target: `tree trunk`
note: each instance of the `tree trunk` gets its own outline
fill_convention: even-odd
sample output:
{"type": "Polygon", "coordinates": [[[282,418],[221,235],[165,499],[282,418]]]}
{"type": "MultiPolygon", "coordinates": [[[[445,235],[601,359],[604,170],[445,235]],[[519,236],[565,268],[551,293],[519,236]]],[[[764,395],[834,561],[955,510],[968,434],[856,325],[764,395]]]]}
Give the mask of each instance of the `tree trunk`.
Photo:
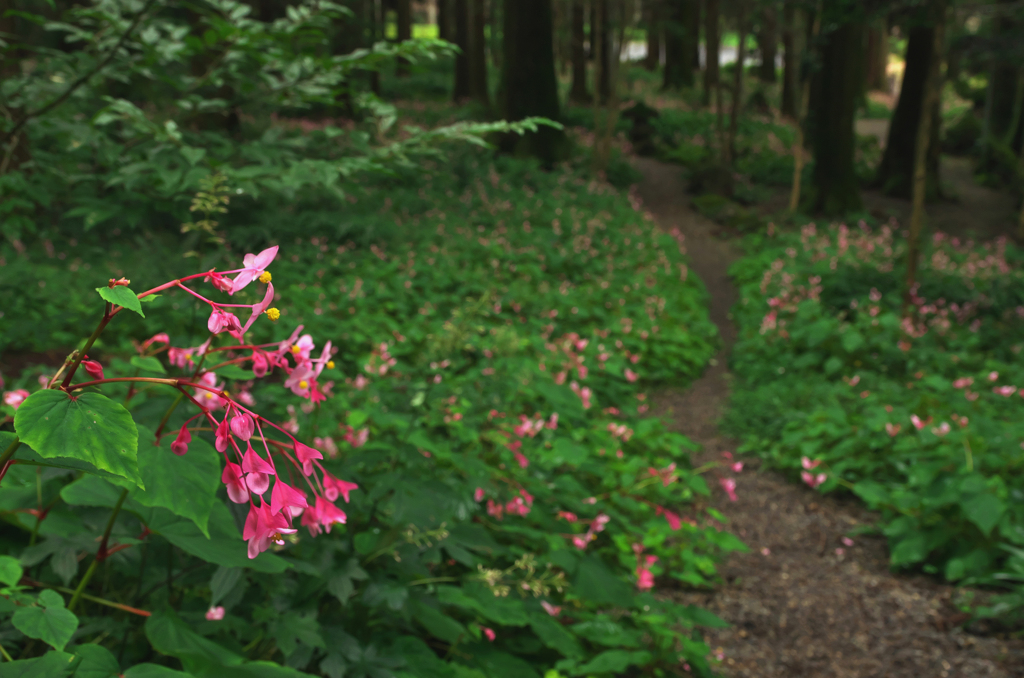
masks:
{"type": "Polygon", "coordinates": [[[888,91],[888,83],[887,72],[889,49],[888,21],[884,17],[874,22],[868,29],[866,49],[867,54],[866,65],[866,88],[870,91],[888,91]]]}
{"type": "MultiPolygon", "coordinates": [[[[521,120],[530,116],[541,116],[554,120],[560,117],[559,102],[552,41],[552,0],[514,0],[504,4],[503,38],[502,111],[504,118],[511,121],[521,120]]],[[[503,152],[539,157],[548,168],[564,156],[567,149],[567,141],[563,131],[544,126],[537,131],[523,135],[506,135],[499,144],[503,152]]]]}
{"type": "Polygon", "coordinates": [[[783,18],[783,31],[784,69],[780,108],[783,116],[794,119],[799,117],[798,93],[800,89],[800,53],[802,49],[799,38],[801,34],[798,24],[797,13],[794,0],[786,0],[783,18]]]}
{"type": "Polygon", "coordinates": [[[647,53],[644,62],[644,66],[648,71],[655,71],[660,66],[661,48],[661,21],[660,17],[661,11],[661,0],[644,0],[644,11],[646,30],[647,53]]]}
{"type": "MultiPolygon", "coordinates": [[[[719,82],[720,25],[719,10],[719,0],[706,0],[705,7],[705,64],[703,88],[703,102],[705,106],[710,105],[712,92],[717,91],[719,82]]],[[[718,103],[720,108],[721,103],[719,99],[718,103]]]]}
{"type": "MultiPolygon", "coordinates": [[[[796,109],[797,113],[794,119],[795,139],[793,146],[794,171],[791,188],[789,211],[794,214],[799,207],[801,197],[802,179],[807,142],[805,135],[812,80],[809,74],[801,79],[801,69],[797,65],[792,72],[792,87],[797,94],[796,109]]],[[[812,50],[816,49],[822,18],[819,4],[819,11],[815,11],[811,20],[803,10],[799,14],[807,24],[806,31],[797,21],[793,21],[794,60],[797,60],[797,54],[802,54],[809,59],[812,55],[812,50]],[[802,52],[796,52],[796,43],[801,33],[806,37],[801,42],[802,52]]]]}
{"type": "Polygon", "coordinates": [[[459,52],[455,58],[455,79],[453,97],[454,101],[461,101],[470,98],[472,94],[470,55],[471,48],[470,43],[471,26],[470,15],[470,4],[474,0],[454,0],[454,21],[455,27],[454,42],[459,48],[459,52]]]}
{"type": "MultiPolygon", "coordinates": [[[[922,106],[926,96],[927,84],[933,61],[943,55],[932,54],[935,42],[936,25],[927,11],[922,11],[915,16],[909,32],[905,69],[899,99],[890,124],[886,146],[875,180],[887,195],[911,199],[913,188],[916,157],[915,148],[920,123],[924,118],[922,106]]],[[[936,154],[928,153],[926,157],[933,161],[927,162],[927,194],[932,197],[938,192],[938,164],[936,154]]]]}
{"type": "Polygon", "coordinates": [[[454,43],[454,30],[451,24],[452,6],[452,0],[437,0],[437,15],[438,35],[439,39],[454,43]]]}
{"type": "Polygon", "coordinates": [[[571,10],[570,26],[571,38],[572,82],[569,98],[570,102],[582,104],[589,103],[591,99],[587,87],[587,65],[585,43],[585,9],[583,0],[573,0],[571,10]]]}
{"type": "MultiPolygon", "coordinates": [[[[1005,150],[1008,144],[1011,150],[1018,148],[1019,134],[1013,126],[1014,111],[1017,88],[1017,74],[1020,67],[1019,59],[1014,59],[1011,51],[1007,48],[1020,34],[1021,26],[1008,7],[994,22],[994,39],[997,43],[989,76],[989,86],[986,104],[982,155],[978,164],[978,171],[990,171],[1002,169],[998,160],[1000,149],[1005,150]]],[[[1001,5],[1014,4],[1014,0],[999,0],[1001,5]]]]}
{"type": "Polygon", "coordinates": [[[487,73],[485,28],[486,24],[486,18],[484,0],[468,0],[469,8],[469,57],[468,72],[470,83],[470,96],[486,107],[490,107],[487,73]]]}
{"type": "MultiPolygon", "coordinates": [[[[687,22],[689,49],[689,67],[694,75],[700,71],[700,47],[701,25],[701,0],[688,0],[689,9],[687,18],[687,22]]],[[[692,75],[690,87],[695,84],[692,75]]]]}
{"type": "MultiPolygon", "coordinates": [[[[398,42],[403,42],[412,38],[412,25],[411,0],[397,0],[396,11],[396,20],[397,38],[398,42]]],[[[406,77],[409,72],[408,68],[409,64],[405,59],[399,59],[396,68],[396,75],[400,77],[406,77]]]]}
{"type": "Polygon", "coordinates": [[[669,0],[666,7],[664,28],[665,44],[665,63],[663,83],[663,89],[677,89],[694,86],[694,70],[692,62],[692,49],[690,44],[691,32],[688,25],[692,19],[691,4],[697,0],[669,0]]]}
{"type": "Polygon", "coordinates": [[[736,4],[736,10],[738,29],[738,43],[736,67],[734,73],[733,93],[731,105],[730,124],[727,143],[725,144],[726,154],[724,160],[725,164],[731,166],[735,159],[735,144],[738,131],[738,120],[742,104],[743,94],[743,80],[744,70],[743,66],[746,55],[746,42],[748,31],[747,0],[738,0],[736,4]]]}
{"type": "Polygon", "coordinates": [[[613,0],[591,0],[596,9],[595,13],[596,23],[591,29],[592,40],[596,35],[595,68],[595,85],[597,102],[604,105],[609,101],[612,85],[610,76],[611,42],[611,31],[609,19],[609,3],[613,0]]]}
{"type": "Polygon", "coordinates": [[[938,127],[941,119],[936,116],[941,90],[940,67],[944,45],[945,9],[943,0],[936,0],[929,9],[935,24],[927,31],[933,42],[927,51],[930,58],[926,66],[922,99],[922,103],[918,106],[920,118],[918,124],[914,153],[913,206],[910,219],[907,258],[907,274],[904,292],[903,310],[904,316],[911,307],[911,295],[916,282],[916,278],[924,216],[924,206],[927,188],[928,158],[933,126],[938,127]]]}
{"type": "Polygon", "coordinates": [[[758,76],[761,81],[767,83],[773,83],[777,82],[776,63],[778,48],[778,22],[777,9],[774,5],[770,4],[763,9],[761,19],[761,29],[757,37],[760,54],[760,62],[758,72],[758,76]]]}
{"type": "MultiPolygon", "coordinates": [[[[822,41],[822,65],[816,77],[813,111],[813,124],[810,129],[815,162],[813,181],[815,191],[813,210],[837,215],[859,210],[862,205],[859,186],[854,166],[855,148],[855,114],[859,97],[862,90],[863,24],[855,20],[837,24],[822,41]]],[[[823,19],[822,26],[828,25],[823,19]]]]}

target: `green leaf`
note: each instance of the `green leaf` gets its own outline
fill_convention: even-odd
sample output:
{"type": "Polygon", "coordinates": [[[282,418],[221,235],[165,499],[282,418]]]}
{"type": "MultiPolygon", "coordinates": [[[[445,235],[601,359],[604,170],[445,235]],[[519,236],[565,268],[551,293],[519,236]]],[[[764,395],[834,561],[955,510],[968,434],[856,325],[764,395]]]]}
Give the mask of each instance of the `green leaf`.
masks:
{"type": "MultiPolygon", "coordinates": [[[[27,445],[23,444],[18,449],[15,457],[19,465],[23,465],[53,468],[58,468],[78,471],[107,478],[117,478],[115,474],[97,468],[93,465],[83,460],[61,457],[44,458],[39,455],[27,445]]],[[[0,432],[0,449],[5,449],[16,436],[9,432],[0,432]]]]}
{"type": "Polygon", "coordinates": [[[869,507],[874,508],[889,501],[889,492],[881,485],[873,481],[865,480],[855,484],[853,488],[854,493],[867,503],[869,507]]]}
{"type": "Polygon", "coordinates": [[[206,154],[206,149],[187,146],[182,146],[179,150],[189,163],[191,166],[195,166],[206,154]]]}
{"type": "Polygon", "coordinates": [[[327,584],[328,591],[333,595],[344,605],[354,592],[355,588],[353,580],[363,580],[367,579],[368,575],[359,565],[359,561],[355,558],[350,558],[343,567],[332,575],[327,584]]]}
{"type": "Polygon", "coordinates": [[[108,286],[96,288],[96,290],[104,300],[113,304],[120,306],[137,313],[141,316],[145,317],[141,307],[141,304],[137,296],[132,290],[125,286],[116,286],[112,288],[108,286]]]}
{"type": "Polygon", "coordinates": [[[544,613],[533,617],[530,622],[530,627],[545,646],[555,649],[567,658],[578,660],[583,657],[583,650],[578,640],[568,631],[548,614],[544,613]]]}
{"type": "Polygon", "coordinates": [[[4,555],[0,557],[0,582],[9,586],[14,586],[18,584],[23,574],[23,570],[18,560],[9,556],[4,555]]]}
{"type": "Polygon", "coordinates": [[[64,607],[64,600],[59,594],[51,590],[43,590],[38,597],[39,604],[22,608],[15,612],[12,618],[13,625],[26,636],[41,640],[58,650],[62,650],[70,640],[78,626],[78,618],[64,607]]]}
{"type": "Polygon", "coordinates": [[[865,343],[863,336],[857,330],[850,329],[842,334],[841,345],[847,353],[853,353],[862,347],[865,343]]]}
{"type": "Polygon", "coordinates": [[[924,534],[918,532],[914,532],[899,540],[895,545],[891,546],[891,552],[890,559],[892,564],[898,566],[915,564],[921,562],[927,557],[928,551],[924,534]]]}
{"type": "Polygon", "coordinates": [[[429,633],[435,637],[453,644],[461,638],[467,637],[467,631],[464,626],[455,620],[432,607],[419,602],[415,607],[413,616],[424,628],[429,633]]]}
{"type": "Polygon", "coordinates": [[[75,667],[78,661],[72,654],[56,651],[51,651],[38,658],[0,663],[0,677],[5,678],[66,678],[75,667]]]}
{"type": "Polygon", "coordinates": [[[967,518],[977,526],[985,536],[988,536],[999,521],[1007,507],[1000,499],[992,494],[978,494],[961,501],[961,506],[967,518]]]}
{"type": "Polygon", "coordinates": [[[629,585],[614,575],[607,567],[603,561],[594,555],[591,555],[581,561],[578,567],[574,585],[574,592],[585,599],[600,604],[608,604],[627,608],[632,607],[633,599],[633,591],[629,585]]]}
{"type": "Polygon", "coordinates": [[[229,364],[216,368],[215,373],[222,378],[243,381],[252,380],[254,376],[252,371],[243,368],[236,364],[229,364]]]}
{"type": "MultiPolygon", "coordinates": [[[[139,471],[145,489],[134,489],[130,498],[144,506],[166,508],[175,514],[192,520],[205,536],[209,536],[208,529],[209,516],[215,502],[221,474],[220,455],[203,439],[196,437],[190,442],[188,452],[181,457],[169,450],[173,440],[173,435],[164,435],[159,446],[152,445],[156,437],[147,427],[139,427],[140,444],[137,455],[139,471]]],[[[131,488],[126,481],[113,480],[115,484],[131,488]]]]}
{"type": "Polygon", "coordinates": [[[589,662],[577,668],[572,674],[577,675],[584,675],[598,673],[609,673],[621,675],[628,666],[635,665],[643,665],[650,661],[651,657],[650,653],[642,651],[609,650],[599,654],[589,662]]]}
{"type": "Polygon", "coordinates": [[[112,508],[117,502],[123,490],[104,479],[92,476],[86,476],[65,486],[60,492],[61,498],[68,504],[74,506],[88,506],[112,508]]]}
{"type": "Polygon", "coordinates": [[[176,657],[184,662],[188,671],[188,663],[197,663],[208,662],[223,666],[242,664],[242,657],[197,634],[171,609],[154,614],[145,621],[145,634],[153,648],[163,654],[176,657]]]}
{"type": "Polygon", "coordinates": [[[270,624],[268,628],[269,633],[275,638],[278,649],[287,657],[294,653],[301,646],[305,646],[324,649],[325,645],[320,633],[320,626],[316,619],[315,614],[302,615],[294,611],[289,611],[276,617],[270,624]]]}
{"type": "Polygon", "coordinates": [[[36,453],[45,458],[56,457],[80,459],[102,470],[132,481],[140,487],[144,487],[137,465],[137,430],[130,414],[123,406],[99,394],[86,392],[74,397],[59,390],[42,390],[33,394],[22,403],[15,415],[15,431],[36,453]]]}
{"type": "Polygon", "coordinates": [[[144,663],[131,667],[124,672],[124,678],[192,678],[188,674],[155,664],[144,663]]]}
{"type": "Polygon", "coordinates": [[[74,678],[120,678],[121,674],[120,666],[111,652],[102,646],[91,643],[78,646],[74,651],[75,655],[82,660],[74,674],[74,678]]]}
{"type": "Polygon", "coordinates": [[[155,357],[151,356],[146,357],[138,356],[133,356],[129,361],[131,365],[141,370],[146,371],[163,374],[166,374],[166,370],[162,363],[155,357]]]}
{"type": "Polygon", "coordinates": [[[730,624],[713,613],[706,609],[695,606],[685,606],[682,610],[682,615],[693,622],[697,625],[712,628],[729,628],[730,624]]]}
{"type": "Polygon", "coordinates": [[[210,606],[215,606],[233,589],[244,574],[244,569],[236,567],[226,567],[222,566],[217,569],[210,582],[211,596],[210,606]]]}

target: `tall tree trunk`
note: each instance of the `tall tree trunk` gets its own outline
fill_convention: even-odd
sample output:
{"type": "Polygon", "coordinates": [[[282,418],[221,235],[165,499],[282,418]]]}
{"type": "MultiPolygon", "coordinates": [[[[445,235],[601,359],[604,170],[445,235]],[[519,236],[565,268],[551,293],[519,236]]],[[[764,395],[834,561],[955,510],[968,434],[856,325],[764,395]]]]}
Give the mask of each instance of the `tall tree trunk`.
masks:
{"type": "Polygon", "coordinates": [[[800,90],[800,53],[802,49],[799,38],[802,34],[798,25],[796,6],[793,0],[785,0],[783,19],[783,29],[784,69],[780,108],[783,116],[794,119],[799,117],[798,94],[800,90]]]}
{"type": "MultiPolygon", "coordinates": [[[[687,22],[689,49],[689,67],[694,75],[700,71],[700,48],[701,26],[701,0],[689,0],[689,4],[687,22]]],[[[690,86],[694,85],[692,78],[690,86]]]]}
{"type": "Polygon", "coordinates": [[[694,86],[694,71],[690,41],[691,33],[688,25],[692,18],[691,4],[697,0],[668,0],[666,8],[664,29],[665,51],[665,63],[663,83],[664,89],[676,89],[694,86]]]}
{"type": "Polygon", "coordinates": [[[882,17],[871,24],[868,29],[866,48],[867,55],[866,64],[866,88],[870,91],[888,91],[887,69],[888,65],[889,45],[888,22],[886,18],[882,17]]]}
{"type": "MultiPolygon", "coordinates": [[[[412,39],[412,23],[411,0],[397,0],[396,9],[396,18],[397,40],[400,42],[412,39]]],[[[397,64],[396,75],[400,77],[405,77],[409,73],[407,60],[399,59],[397,64]]]]}
{"type": "Polygon", "coordinates": [[[468,67],[470,84],[470,96],[486,107],[490,107],[487,72],[485,27],[486,23],[485,4],[484,0],[469,0],[469,63],[468,67]]]}
{"type": "MultiPolygon", "coordinates": [[[[933,62],[943,56],[933,54],[937,27],[935,14],[925,9],[914,16],[910,27],[903,81],[898,102],[889,127],[887,142],[875,180],[887,195],[911,199],[913,189],[916,157],[915,150],[920,124],[925,117],[921,108],[928,93],[928,82],[933,62]]],[[[927,178],[927,194],[932,197],[937,193],[939,182],[938,173],[939,169],[936,154],[926,152],[927,178]]],[[[926,138],[931,141],[931,134],[926,138]]]]}
{"type": "MultiPolygon", "coordinates": [[[[703,86],[703,102],[705,106],[710,105],[712,93],[717,91],[719,84],[720,25],[719,8],[719,0],[705,0],[705,65],[703,86]]],[[[719,99],[718,104],[720,109],[721,103],[719,99]]]]}
{"type": "Polygon", "coordinates": [[[914,154],[913,205],[910,219],[907,254],[907,275],[904,290],[903,312],[904,316],[911,307],[911,293],[915,286],[924,216],[924,206],[927,188],[928,158],[933,126],[937,127],[941,121],[936,115],[941,91],[940,67],[944,45],[945,17],[945,3],[941,0],[935,0],[928,9],[934,24],[928,32],[933,41],[928,51],[930,59],[926,67],[923,90],[922,103],[918,106],[920,118],[918,124],[914,154]]]}
{"type": "Polygon", "coordinates": [[[859,186],[854,166],[855,148],[855,114],[859,97],[862,90],[864,25],[858,21],[828,22],[825,16],[821,25],[833,24],[833,31],[823,37],[821,51],[822,62],[814,87],[812,123],[810,130],[815,162],[813,181],[815,192],[813,210],[831,214],[843,214],[860,209],[862,205],[859,186]]]}
{"type": "Polygon", "coordinates": [[[470,3],[474,0],[454,0],[454,21],[455,27],[454,42],[460,50],[455,59],[455,79],[453,97],[454,101],[461,101],[472,97],[472,89],[470,67],[470,53],[471,49],[470,42],[471,27],[470,14],[470,3]]]}
{"type": "MultiPolygon", "coordinates": [[[[514,0],[504,4],[503,31],[504,54],[501,94],[502,114],[505,119],[515,121],[531,116],[541,116],[554,120],[560,117],[559,102],[552,41],[552,0],[514,0]]],[[[567,141],[563,131],[544,126],[535,132],[522,135],[506,135],[499,143],[504,152],[538,157],[549,167],[565,156],[567,141]]]]}
{"type": "Polygon", "coordinates": [[[439,39],[450,42],[454,42],[454,29],[452,25],[452,15],[453,9],[452,4],[452,0],[437,0],[437,15],[438,35],[439,39]]]}
{"type": "Polygon", "coordinates": [[[585,9],[583,0],[572,0],[570,23],[571,42],[572,80],[571,89],[569,95],[569,100],[574,103],[590,103],[590,97],[587,87],[587,65],[585,43],[585,9]]]}
{"type": "Polygon", "coordinates": [[[607,37],[608,58],[602,61],[599,68],[607,69],[607,73],[602,73],[602,78],[609,83],[610,88],[603,106],[595,106],[595,139],[592,160],[594,173],[602,174],[607,171],[615,129],[618,119],[618,69],[622,54],[621,49],[625,42],[625,30],[627,22],[624,3],[616,2],[613,9],[617,10],[614,22],[600,23],[611,18],[611,12],[598,13],[599,33],[607,37]],[[617,23],[618,33],[617,40],[612,36],[617,23]]]}
{"type": "MultiPolygon", "coordinates": [[[[996,43],[990,71],[988,95],[986,103],[982,153],[977,169],[981,171],[1000,170],[998,157],[1009,141],[1011,148],[1016,148],[1017,134],[1018,130],[1012,128],[1016,93],[1017,74],[1020,66],[1019,59],[1014,59],[1012,51],[1006,47],[1013,42],[1020,33],[1021,26],[1011,8],[1007,8],[994,21],[994,39],[996,43]]],[[[999,5],[1013,5],[1015,0],[1000,0],[999,5]]]]}
{"type": "Polygon", "coordinates": [[[646,31],[647,52],[644,62],[644,67],[650,71],[655,71],[660,66],[661,48],[661,0],[645,0],[643,8],[646,31]]]}
{"type": "Polygon", "coordinates": [[[777,8],[772,4],[768,4],[763,8],[761,18],[761,29],[757,36],[758,47],[760,52],[760,62],[758,72],[758,77],[762,82],[773,83],[777,82],[776,61],[778,49],[778,23],[777,8]]]}
{"type": "Polygon", "coordinates": [[[736,154],[735,146],[738,130],[738,119],[742,105],[743,93],[743,87],[744,63],[746,55],[746,41],[748,33],[748,15],[747,0],[737,0],[736,7],[736,15],[738,27],[738,43],[736,67],[734,71],[734,78],[728,139],[725,145],[726,154],[724,161],[726,165],[730,165],[734,162],[736,154]]]}
{"type": "Polygon", "coordinates": [[[610,71],[611,47],[611,28],[609,18],[609,3],[613,0],[591,0],[596,8],[596,23],[591,29],[592,40],[596,35],[595,68],[595,85],[597,102],[604,105],[609,101],[612,87],[610,71]]]}

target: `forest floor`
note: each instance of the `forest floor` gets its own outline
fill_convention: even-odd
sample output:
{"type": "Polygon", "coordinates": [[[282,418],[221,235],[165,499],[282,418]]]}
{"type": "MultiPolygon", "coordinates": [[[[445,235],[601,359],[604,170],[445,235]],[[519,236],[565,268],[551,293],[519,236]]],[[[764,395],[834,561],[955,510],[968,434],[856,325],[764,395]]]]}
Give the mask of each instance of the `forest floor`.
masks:
{"type": "MultiPolygon", "coordinates": [[[[738,501],[730,502],[717,482],[724,469],[710,472],[711,504],[729,518],[728,527],[748,545],[749,552],[733,554],[719,567],[723,582],[715,591],[675,591],[671,595],[713,611],[732,625],[726,629],[707,629],[704,636],[715,654],[724,655],[721,671],[728,677],[773,678],[827,678],[1024,677],[1024,641],[999,634],[970,633],[962,626],[968,618],[957,606],[958,590],[929,577],[890,573],[884,537],[856,536],[853,546],[844,546],[840,539],[859,526],[872,524],[874,517],[855,500],[822,495],[764,468],[757,458],[743,458],[746,467],[736,476],[738,501]]],[[[724,346],[701,378],[685,390],[666,389],[655,396],[655,413],[702,446],[693,465],[722,459],[722,452],[735,450],[735,443],[718,430],[718,421],[727,405],[732,380],[727,368],[729,352],[737,334],[729,313],[738,295],[727,275],[728,265],[740,256],[738,249],[724,238],[718,226],[692,210],[679,167],[648,159],[636,160],[644,178],[638,188],[644,204],[663,228],[681,228],[692,264],[691,271],[702,279],[710,292],[711,317],[720,330],[724,346]]]]}

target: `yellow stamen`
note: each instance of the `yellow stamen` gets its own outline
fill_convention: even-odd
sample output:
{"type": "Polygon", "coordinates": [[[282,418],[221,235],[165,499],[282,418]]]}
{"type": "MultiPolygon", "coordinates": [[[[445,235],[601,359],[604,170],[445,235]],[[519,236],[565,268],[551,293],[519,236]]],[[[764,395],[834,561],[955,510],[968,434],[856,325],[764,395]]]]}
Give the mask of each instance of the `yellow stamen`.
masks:
{"type": "Polygon", "coordinates": [[[292,352],[297,355],[297,354],[301,353],[301,349],[298,345],[294,345],[290,348],[292,352]]]}
{"type": "Polygon", "coordinates": [[[326,362],[327,369],[333,369],[335,366],[335,364],[333,360],[326,362]]]}
{"type": "Polygon", "coordinates": [[[259,282],[266,284],[271,282],[272,278],[270,271],[264,271],[258,278],[259,282]]]}
{"type": "Polygon", "coordinates": [[[300,388],[305,389],[309,387],[308,381],[304,380],[303,380],[299,382],[299,384],[300,388]]]}
{"type": "Polygon", "coordinates": [[[277,321],[280,317],[281,313],[277,308],[268,308],[265,312],[268,317],[271,321],[277,321]]]}

